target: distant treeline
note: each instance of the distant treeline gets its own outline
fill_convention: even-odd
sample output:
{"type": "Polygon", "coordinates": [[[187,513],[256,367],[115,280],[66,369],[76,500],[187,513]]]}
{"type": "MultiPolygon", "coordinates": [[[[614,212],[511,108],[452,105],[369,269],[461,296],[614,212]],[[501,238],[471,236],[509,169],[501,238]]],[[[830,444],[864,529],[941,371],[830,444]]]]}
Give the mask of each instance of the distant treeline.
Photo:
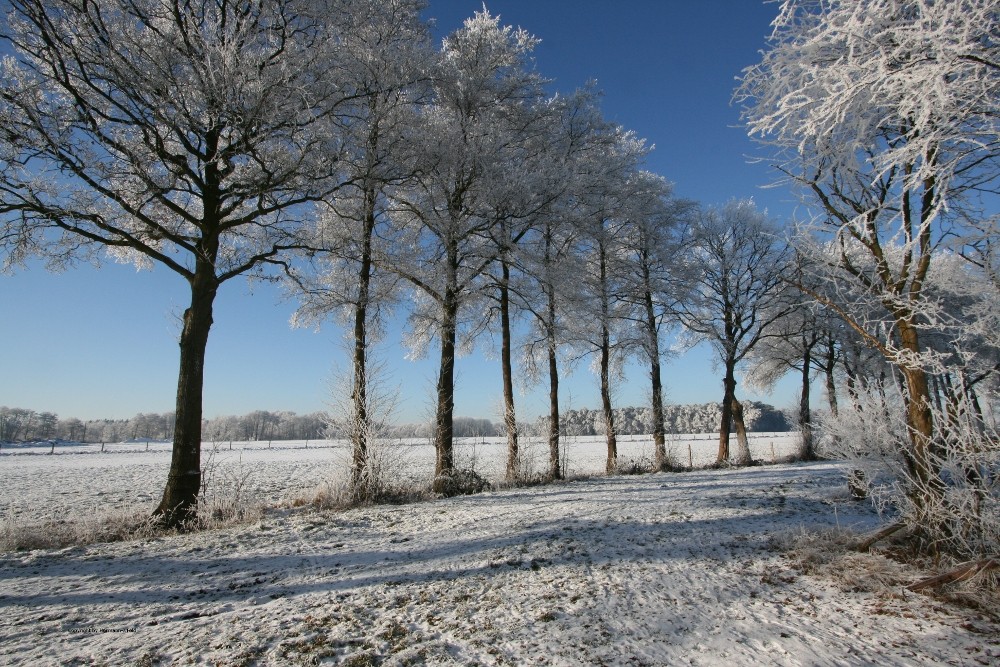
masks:
{"type": "MultiPolygon", "coordinates": [[[[685,405],[664,405],[665,431],[669,434],[718,432],[721,420],[721,407],[719,403],[706,403],[685,405]]],[[[746,425],[749,431],[764,432],[782,432],[792,430],[792,426],[784,413],[768,404],[746,401],[744,405],[746,425]]],[[[562,415],[562,432],[567,435],[604,435],[604,421],[602,410],[581,409],[568,411],[562,415]]],[[[622,435],[651,434],[652,410],[648,407],[626,407],[614,410],[616,432],[622,435]]]]}
{"type": "MultiPolygon", "coordinates": [[[[53,412],[36,412],[29,409],[0,407],[0,441],[7,442],[49,440],[63,440],[79,442],[120,442],[128,440],[173,440],[174,413],[140,413],[129,419],[101,419],[84,421],[76,418],[61,419],[53,412]]],[[[271,412],[267,411],[255,411],[241,416],[223,416],[203,421],[203,436],[206,441],[239,440],[251,441],[268,440],[303,440],[324,438],[327,418],[323,412],[300,415],[290,411],[271,412]]]]}
{"type": "MultiPolygon", "coordinates": [[[[172,440],[174,413],[141,413],[129,419],[102,419],[85,421],[75,418],[60,419],[55,413],[18,408],[0,407],[0,442],[55,440],[86,442],[119,442],[129,440],[172,440]]],[[[203,436],[206,441],[224,441],[309,440],[344,437],[348,434],[330,423],[327,413],[319,412],[302,415],[289,411],[272,412],[259,410],[240,416],[225,416],[203,420],[203,436]]],[[[721,411],[717,402],[691,405],[665,405],[665,425],[668,433],[701,433],[718,431],[721,411]]],[[[767,404],[746,402],[745,409],[748,430],[770,432],[791,430],[789,422],[782,412],[767,404]]],[[[564,434],[587,436],[604,434],[601,410],[568,410],[562,417],[561,429],[564,434]]],[[[615,410],[616,426],[620,435],[640,435],[650,433],[651,412],[649,408],[626,407],[615,410]]],[[[455,417],[455,438],[502,436],[502,427],[488,419],[464,417],[455,417]]],[[[430,437],[433,428],[428,423],[392,425],[386,429],[387,436],[401,438],[430,437]]],[[[522,424],[522,433],[529,435],[536,430],[543,431],[543,423],[522,424]]]]}

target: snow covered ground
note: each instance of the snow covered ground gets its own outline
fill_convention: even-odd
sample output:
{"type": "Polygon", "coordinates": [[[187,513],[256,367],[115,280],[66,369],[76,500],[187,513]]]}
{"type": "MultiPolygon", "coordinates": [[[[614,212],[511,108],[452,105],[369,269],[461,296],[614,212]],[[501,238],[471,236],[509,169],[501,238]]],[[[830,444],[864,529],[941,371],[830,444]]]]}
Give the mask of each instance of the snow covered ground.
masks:
{"type": "MultiPolygon", "coordinates": [[[[347,511],[272,510],[258,523],[230,529],[134,542],[0,554],[0,664],[429,665],[987,665],[1000,663],[1000,627],[986,618],[910,592],[890,582],[880,591],[847,578],[804,574],[774,546],[792,534],[838,527],[866,533],[879,523],[871,509],[847,499],[838,463],[818,463],[591,479],[399,506],[359,508],[347,511]]],[[[83,461],[99,456],[14,456],[0,458],[0,489],[17,483],[7,465],[39,458],[54,462],[37,471],[35,503],[74,478],[65,468],[81,468],[95,492],[112,477],[83,461]]],[[[256,466],[262,480],[299,456],[315,469],[319,449],[286,450],[271,464],[256,466]]],[[[153,453],[116,472],[121,480],[153,453]]]]}

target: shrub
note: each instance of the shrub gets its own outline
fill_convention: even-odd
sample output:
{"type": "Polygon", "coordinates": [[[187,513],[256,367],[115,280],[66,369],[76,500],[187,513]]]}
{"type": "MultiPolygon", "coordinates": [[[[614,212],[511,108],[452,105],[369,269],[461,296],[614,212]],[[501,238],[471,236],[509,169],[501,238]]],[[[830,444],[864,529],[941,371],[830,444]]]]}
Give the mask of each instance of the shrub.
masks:
{"type": "Polygon", "coordinates": [[[433,486],[434,492],[443,497],[451,497],[463,495],[470,495],[484,492],[490,488],[490,483],[473,469],[454,469],[436,477],[433,486]]]}

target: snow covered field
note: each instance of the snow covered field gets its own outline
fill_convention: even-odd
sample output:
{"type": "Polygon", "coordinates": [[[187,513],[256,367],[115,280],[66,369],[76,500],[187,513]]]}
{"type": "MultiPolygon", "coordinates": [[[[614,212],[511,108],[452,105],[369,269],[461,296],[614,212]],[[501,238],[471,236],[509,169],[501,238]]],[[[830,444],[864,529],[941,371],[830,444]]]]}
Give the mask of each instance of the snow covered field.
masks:
{"type": "MultiPolygon", "coordinates": [[[[13,520],[21,524],[86,517],[108,510],[152,509],[160,499],[169,466],[171,443],[139,441],[103,445],[44,444],[4,445],[0,450],[0,520],[13,520]]],[[[347,443],[332,441],[225,442],[203,444],[203,466],[210,491],[232,494],[238,486],[243,501],[272,505],[312,491],[324,484],[343,481],[350,459],[347,443]]],[[[387,474],[402,481],[429,485],[433,477],[435,449],[422,439],[386,445],[387,474]]],[[[501,481],[505,471],[506,444],[503,439],[467,438],[456,441],[456,466],[474,469],[492,481],[501,481]]],[[[601,474],[605,471],[606,447],[601,437],[567,438],[565,468],[571,476],[601,474]]],[[[718,436],[704,435],[669,436],[668,451],[682,465],[703,466],[715,460],[718,436]]],[[[797,434],[752,434],[751,451],[755,457],[766,462],[795,452],[797,434]]],[[[653,445],[649,436],[622,436],[619,440],[619,461],[623,464],[653,457],[653,445]]],[[[523,438],[522,446],[528,472],[542,473],[547,469],[547,443],[523,438]]]]}
{"type": "MultiPolygon", "coordinates": [[[[872,510],[845,497],[841,467],[834,462],[591,479],[399,506],[360,508],[347,511],[273,510],[260,522],[237,528],[135,542],[0,554],[0,664],[90,664],[607,665],[987,665],[1000,663],[1000,627],[975,613],[950,607],[891,582],[874,591],[856,579],[802,574],[773,544],[793,534],[835,527],[865,532],[879,524],[872,510]]],[[[56,496],[74,477],[66,469],[80,468],[94,494],[113,477],[88,461],[99,455],[2,456],[4,503],[16,481],[9,464],[36,471],[34,503],[56,496]]],[[[305,475],[325,450],[283,450],[259,470],[262,479],[273,469],[305,475]]],[[[160,454],[114,454],[117,480],[125,479],[160,454]]],[[[877,556],[853,556],[873,566],[892,573],[894,565],[877,556]]]]}

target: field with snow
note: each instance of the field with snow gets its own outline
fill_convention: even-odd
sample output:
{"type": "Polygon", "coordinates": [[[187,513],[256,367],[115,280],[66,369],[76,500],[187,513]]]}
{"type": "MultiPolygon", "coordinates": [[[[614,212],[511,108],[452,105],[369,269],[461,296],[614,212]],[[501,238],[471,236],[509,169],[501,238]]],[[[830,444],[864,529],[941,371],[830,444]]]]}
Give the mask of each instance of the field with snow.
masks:
{"type": "MultiPolygon", "coordinates": [[[[824,462],[591,479],[398,506],[378,506],[339,511],[274,508],[256,523],[223,530],[129,542],[0,554],[0,664],[102,664],[593,665],[975,665],[1000,663],[1000,625],[980,613],[953,607],[902,587],[921,576],[877,555],[843,554],[808,570],[782,552],[809,532],[840,529],[866,533],[881,523],[869,506],[848,500],[840,464],[824,462]]],[[[151,506],[158,498],[167,464],[166,445],[109,445],[103,454],[91,447],[6,448],[0,454],[0,499],[7,522],[79,516],[116,505],[151,506]]],[[[248,498],[277,502],[337,478],[344,459],[342,448],[251,444],[225,443],[212,459],[217,480],[242,479],[248,498]]],[[[460,458],[493,476],[502,463],[502,445],[482,441],[463,443],[460,458]]],[[[579,440],[569,450],[572,474],[603,470],[601,443],[579,440]]],[[[756,438],[754,456],[765,461],[795,447],[792,438],[756,438]]],[[[415,477],[423,475],[426,451],[412,443],[393,460],[415,477]]],[[[650,457],[649,439],[625,440],[621,458],[650,457]]],[[[713,441],[692,442],[691,459],[712,454],[713,441]]],[[[675,439],[674,455],[686,464],[687,442],[675,439]]]]}
{"type": "MultiPolygon", "coordinates": [[[[111,510],[153,509],[160,499],[169,466],[171,443],[137,441],[111,444],[30,443],[0,446],[0,519],[31,523],[49,520],[69,520],[111,510]]],[[[205,482],[212,494],[240,495],[240,502],[274,505],[310,494],[326,484],[336,485],[343,482],[350,462],[349,444],[338,441],[233,442],[204,442],[202,455],[205,482]]],[[[380,455],[387,476],[399,482],[429,486],[433,478],[435,453],[426,440],[394,441],[383,446],[380,455]]],[[[455,453],[456,467],[475,470],[495,483],[503,478],[506,467],[506,442],[500,438],[464,438],[456,440],[455,453]]],[[[563,469],[571,476],[602,474],[605,470],[606,446],[600,437],[566,437],[563,469]]],[[[668,435],[668,453],[681,465],[705,466],[716,459],[717,435],[668,435]]],[[[786,433],[758,433],[751,436],[751,453],[758,459],[767,462],[794,453],[797,435],[786,433]]],[[[620,436],[618,446],[620,464],[653,460],[653,445],[648,436],[620,436]]],[[[525,473],[543,473],[548,467],[547,443],[525,438],[521,443],[525,473]]]]}

